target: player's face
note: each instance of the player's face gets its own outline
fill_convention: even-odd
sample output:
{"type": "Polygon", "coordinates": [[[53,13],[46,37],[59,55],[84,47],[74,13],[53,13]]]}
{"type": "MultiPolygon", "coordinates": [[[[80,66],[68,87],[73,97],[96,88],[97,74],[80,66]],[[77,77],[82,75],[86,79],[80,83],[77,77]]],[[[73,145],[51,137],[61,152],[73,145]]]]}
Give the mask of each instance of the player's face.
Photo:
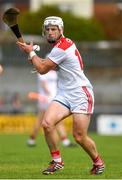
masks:
{"type": "Polygon", "coordinates": [[[56,26],[52,25],[45,27],[45,34],[46,38],[49,43],[53,43],[58,42],[56,41],[60,39],[58,38],[60,38],[62,34],[60,29],[56,26]]]}

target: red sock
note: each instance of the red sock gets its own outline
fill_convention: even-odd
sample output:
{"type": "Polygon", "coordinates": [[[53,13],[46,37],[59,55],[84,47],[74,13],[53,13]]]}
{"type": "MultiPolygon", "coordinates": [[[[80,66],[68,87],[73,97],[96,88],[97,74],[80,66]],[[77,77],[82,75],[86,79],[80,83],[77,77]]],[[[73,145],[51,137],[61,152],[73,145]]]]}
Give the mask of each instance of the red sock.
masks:
{"type": "Polygon", "coordinates": [[[35,135],[32,134],[30,137],[31,139],[35,140],[35,135]]]}
{"type": "Polygon", "coordinates": [[[103,163],[103,162],[100,156],[98,155],[94,160],[93,158],[93,163],[96,165],[102,165],[103,163]]]}
{"type": "Polygon", "coordinates": [[[51,152],[52,159],[56,162],[61,162],[61,158],[60,151],[58,150],[56,151],[51,152]]]}

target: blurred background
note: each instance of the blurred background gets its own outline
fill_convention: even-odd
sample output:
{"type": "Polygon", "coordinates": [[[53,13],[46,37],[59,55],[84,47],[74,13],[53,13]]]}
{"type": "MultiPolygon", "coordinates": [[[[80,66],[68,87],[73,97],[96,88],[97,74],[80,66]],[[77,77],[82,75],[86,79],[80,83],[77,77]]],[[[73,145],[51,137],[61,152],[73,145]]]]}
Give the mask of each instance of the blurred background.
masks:
{"type": "MultiPolygon", "coordinates": [[[[116,134],[114,135],[122,134],[122,0],[47,0],[0,0],[0,63],[4,69],[3,73],[0,77],[0,132],[17,131],[28,131],[31,126],[37,112],[37,102],[28,100],[28,93],[31,91],[37,91],[37,74],[31,72],[32,66],[28,64],[26,55],[21,52],[16,45],[16,39],[10,30],[2,21],[2,15],[5,10],[11,7],[15,7],[19,8],[21,12],[18,20],[21,32],[28,43],[31,39],[36,44],[40,45],[41,49],[38,55],[44,57],[50,51],[50,46],[44,42],[41,33],[43,21],[45,17],[52,15],[61,16],[64,21],[64,35],[75,41],[83,59],[85,69],[85,73],[93,85],[95,96],[95,110],[90,127],[90,131],[96,131],[100,134],[116,134]]],[[[68,119],[66,123],[69,129],[70,126],[68,119]]]]}

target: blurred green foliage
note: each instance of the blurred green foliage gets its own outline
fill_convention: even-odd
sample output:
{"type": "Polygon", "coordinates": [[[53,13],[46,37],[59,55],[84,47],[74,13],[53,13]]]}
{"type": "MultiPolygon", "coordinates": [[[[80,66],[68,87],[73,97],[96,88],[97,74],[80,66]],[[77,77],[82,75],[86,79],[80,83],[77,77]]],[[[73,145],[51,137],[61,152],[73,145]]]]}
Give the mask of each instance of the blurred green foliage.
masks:
{"type": "Polygon", "coordinates": [[[42,27],[44,18],[48,16],[59,16],[63,18],[65,31],[64,30],[64,35],[76,41],[96,41],[103,40],[105,39],[105,35],[101,25],[99,24],[95,18],[89,19],[80,18],[75,16],[70,12],[63,12],[56,6],[42,6],[37,12],[33,12],[27,11],[23,13],[21,13],[19,20],[19,25],[22,32],[22,33],[26,34],[30,34],[41,35],[42,27]]]}

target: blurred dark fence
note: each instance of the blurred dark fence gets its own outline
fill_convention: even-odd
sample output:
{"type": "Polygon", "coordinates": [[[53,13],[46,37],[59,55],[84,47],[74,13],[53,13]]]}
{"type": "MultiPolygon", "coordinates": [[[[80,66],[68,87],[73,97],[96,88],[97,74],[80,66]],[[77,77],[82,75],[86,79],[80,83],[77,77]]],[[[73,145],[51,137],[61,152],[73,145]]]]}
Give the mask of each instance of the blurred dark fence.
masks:
{"type": "MultiPolygon", "coordinates": [[[[95,110],[96,114],[99,113],[121,113],[122,109],[122,42],[103,42],[93,43],[78,42],[77,44],[78,48],[81,53],[83,60],[85,69],[85,73],[93,85],[95,94],[95,110]]],[[[22,102],[24,107],[24,111],[35,111],[36,107],[34,102],[28,100],[27,95],[29,91],[37,91],[37,75],[32,73],[31,74],[32,67],[27,61],[27,56],[20,51],[15,42],[0,42],[0,62],[4,67],[4,74],[0,78],[0,97],[4,99],[5,104],[10,104],[10,100],[13,93],[17,92],[20,94],[22,102]]],[[[50,46],[43,42],[41,43],[37,42],[34,44],[39,44],[41,49],[38,55],[44,57],[50,50],[50,46]]]]}

